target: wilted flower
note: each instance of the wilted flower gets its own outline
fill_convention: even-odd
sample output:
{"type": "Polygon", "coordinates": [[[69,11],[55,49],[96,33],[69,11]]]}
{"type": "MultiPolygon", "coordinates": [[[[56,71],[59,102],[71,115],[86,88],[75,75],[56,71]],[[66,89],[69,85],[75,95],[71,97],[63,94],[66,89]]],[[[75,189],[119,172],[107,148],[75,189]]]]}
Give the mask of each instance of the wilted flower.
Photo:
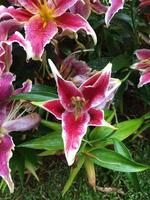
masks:
{"type": "Polygon", "coordinates": [[[24,0],[18,0],[18,4],[19,2],[21,6],[21,8],[16,8],[18,9],[11,7],[5,8],[4,6],[0,6],[0,17],[4,16],[9,15],[14,18],[19,22],[24,24],[25,28],[26,40],[29,41],[32,47],[32,57],[35,59],[39,59],[43,53],[44,47],[56,34],[58,32],[58,28],[60,28],[64,31],[65,30],[70,30],[75,32],[79,30],[79,29],[83,29],[89,34],[93,37],[93,38],[96,43],[96,35],[94,31],[87,21],[85,19],[78,15],[67,12],[66,11],[78,1],[76,0],[58,0],[54,1],[40,0],[32,0],[28,1],[24,0]]]}
{"type": "Polygon", "coordinates": [[[76,84],[74,85],[80,86],[85,80],[89,78],[91,70],[91,69],[87,64],[87,63],[81,60],[78,60],[74,57],[76,56],[71,55],[64,59],[64,60],[61,65],[60,69],[60,73],[64,79],[69,80],[70,80],[74,83],[76,84]]]}
{"type": "Polygon", "coordinates": [[[78,88],[71,82],[63,79],[60,75],[53,63],[49,59],[49,63],[53,72],[54,76],[56,80],[57,88],[59,99],[49,101],[42,103],[35,102],[34,104],[40,106],[49,112],[51,112],[57,119],[62,120],[62,135],[64,143],[64,149],[68,165],[72,165],[74,161],[76,154],[80,147],[82,139],[86,133],[87,127],[90,126],[102,126],[107,124],[104,119],[104,114],[102,110],[96,108],[104,99],[106,95],[109,84],[111,72],[111,64],[108,64],[102,72],[97,73],[91,77],[86,81],[78,88]]]}
{"type": "Polygon", "coordinates": [[[150,50],[148,49],[138,49],[140,50],[136,50],[135,53],[139,61],[139,62],[136,63],[131,67],[142,72],[142,74],[140,78],[139,85],[137,86],[141,87],[146,84],[150,83],[150,50]]]}

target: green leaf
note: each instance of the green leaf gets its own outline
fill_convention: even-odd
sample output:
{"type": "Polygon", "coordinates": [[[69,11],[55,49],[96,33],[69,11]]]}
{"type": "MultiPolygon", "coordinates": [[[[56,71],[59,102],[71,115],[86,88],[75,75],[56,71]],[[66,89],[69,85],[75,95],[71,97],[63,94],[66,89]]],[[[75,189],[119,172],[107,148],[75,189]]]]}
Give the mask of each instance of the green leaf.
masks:
{"type": "Polygon", "coordinates": [[[113,171],[128,172],[138,172],[143,171],[149,168],[149,166],[143,165],[141,164],[131,160],[111,150],[106,149],[102,148],[104,149],[99,149],[91,151],[90,153],[88,152],[84,152],[86,156],[90,158],[94,163],[100,166],[105,168],[115,170],[113,171]]]}
{"type": "Polygon", "coordinates": [[[90,136],[90,140],[97,140],[101,141],[107,139],[110,135],[111,134],[112,134],[114,130],[112,128],[106,127],[96,127],[91,131],[90,136]]]}
{"type": "Polygon", "coordinates": [[[85,159],[85,157],[83,156],[79,156],[78,159],[77,164],[76,162],[75,166],[73,166],[71,170],[70,175],[66,183],[62,192],[62,196],[64,196],[67,191],[68,191],[77,175],[79,172],[84,163],[85,159]]]}
{"type": "Polygon", "coordinates": [[[150,112],[147,113],[143,116],[145,120],[149,120],[150,118],[150,112]]]}
{"type": "Polygon", "coordinates": [[[36,152],[30,149],[19,149],[20,151],[20,153],[23,157],[25,161],[25,168],[34,176],[37,181],[39,181],[39,179],[36,173],[36,172],[38,165],[38,161],[37,157],[36,152]]]}
{"type": "Polygon", "coordinates": [[[61,129],[61,124],[58,123],[45,120],[41,120],[41,124],[44,126],[54,130],[55,131],[61,131],[62,127],[61,129]]]}
{"type": "Polygon", "coordinates": [[[133,119],[125,121],[122,122],[117,124],[116,126],[117,130],[115,131],[113,135],[111,135],[109,139],[119,139],[117,140],[121,141],[125,139],[131,135],[131,134],[135,133],[135,130],[136,132],[138,128],[142,125],[144,121],[143,118],[136,118],[138,119],[133,119]]]}
{"type": "MultiPolygon", "coordinates": [[[[125,145],[121,142],[117,140],[114,140],[114,147],[116,152],[120,154],[129,159],[133,160],[130,152],[125,145]]],[[[128,177],[132,184],[136,189],[138,192],[140,189],[140,187],[137,175],[136,173],[127,173],[127,177],[128,177]]]]}
{"type": "Polygon", "coordinates": [[[125,139],[131,135],[131,134],[135,133],[138,129],[143,123],[144,122],[143,118],[138,118],[140,119],[133,119],[125,121],[119,123],[115,126],[117,130],[115,130],[109,127],[97,127],[92,130],[90,134],[90,140],[96,148],[101,148],[109,144],[113,144],[113,139],[117,139],[117,140],[121,141],[125,139]]]}
{"type": "Polygon", "coordinates": [[[28,93],[22,93],[15,96],[11,97],[12,100],[20,100],[20,99],[32,101],[46,101],[58,98],[57,94],[56,93],[53,88],[43,85],[33,85],[32,90],[32,91],[28,93]]]}
{"type": "Polygon", "coordinates": [[[18,147],[22,147],[34,149],[45,150],[63,150],[63,143],[62,139],[61,134],[55,133],[57,134],[51,133],[49,134],[48,134],[44,136],[42,136],[36,139],[34,139],[30,141],[23,143],[19,145],[18,146],[18,147]]]}
{"type": "Polygon", "coordinates": [[[24,178],[25,166],[25,162],[24,158],[20,153],[19,151],[15,150],[15,151],[12,158],[11,163],[11,169],[14,169],[14,171],[18,171],[19,176],[21,183],[22,187],[23,186],[24,178]]]}
{"type": "Polygon", "coordinates": [[[116,72],[124,68],[127,68],[131,65],[132,61],[132,55],[130,54],[122,54],[118,56],[113,59],[112,62],[113,68],[113,72],[116,72]]]}
{"type": "Polygon", "coordinates": [[[125,145],[121,142],[115,139],[113,140],[115,151],[120,154],[127,158],[132,159],[132,157],[129,151],[125,145]]]}
{"type": "Polygon", "coordinates": [[[28,171],[34,176],[37,181],[39,181],[39,179],[36,173],[36,167],[33,163],[28,160],[25,160],[25,166],[28,171]]]}
{"type": "Polygon", "coordinates": [[[60,154],[61,151],[57,150],[48,150],[43,152],[39,154],[37,155],[39,156],[45,156],[56,155],[60,154]]]}

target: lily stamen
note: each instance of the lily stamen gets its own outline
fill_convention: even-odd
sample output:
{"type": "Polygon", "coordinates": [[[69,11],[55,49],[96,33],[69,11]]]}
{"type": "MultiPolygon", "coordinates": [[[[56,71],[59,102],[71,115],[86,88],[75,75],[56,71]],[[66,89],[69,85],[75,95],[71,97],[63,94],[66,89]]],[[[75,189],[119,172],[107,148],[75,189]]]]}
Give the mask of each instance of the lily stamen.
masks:
{"type": "Polygon", "coordinates": [[[74,106],[74,111],[76,120],[79,118],[82,110],[86,104],[86,100],[82,97],[76,96],[77,97],[73,96],[71,100],[72,104],[73,108],[74,106]]]}

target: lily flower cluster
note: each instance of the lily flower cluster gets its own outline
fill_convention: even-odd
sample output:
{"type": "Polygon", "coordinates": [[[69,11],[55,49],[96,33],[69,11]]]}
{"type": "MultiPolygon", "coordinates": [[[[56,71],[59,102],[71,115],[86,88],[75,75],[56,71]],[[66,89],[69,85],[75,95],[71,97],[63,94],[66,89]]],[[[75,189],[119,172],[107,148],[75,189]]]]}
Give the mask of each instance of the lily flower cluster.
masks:
{"type": "MultiPolygon", "coordinates": [[[[0,8],[0,175],[6,182],[11,192],[14,190],[14,185],[10,174],[9,161],[12,156],[12,151],[15,146],[11,135],[10,134],[15,131],[25,131],[37,127],[40,121],[40,116],[36,113],[32,112],[24,116],[25,111],[29,111],[24,102],[11,102],[10,97],[21,93],[25,93],[31,91],[32,83],[28,80],[23,83],[23,87],[19,89],[15,90],[13,86],[13,82],[16,77],[10,72],[10,68],[13,62],[12,51],[12,44],[16,42],[23,47],[27,55],[27,59],[41,60],[46,45],[61,31],[70,30],[68,31],[76,32],[82,29],[93,38],[94,43],[98,42],[95,32],[87,20],[92,10],[93,11],[100,14],[105,12],[105,23],[108,26],[113,17],[119,10],[123,8],[124,0],[109,0],[110,6],[103,5],[99,0],[8,0],[12,5],[8,7],[1,5],[0,8]],[[24,36],[19,32],[23,30],[25,34],[24,36]]],[[[53,114],[57,119],[62,120],[62,135],[64,143],[64,150],[68,165],[72,165],[74,163],[75,157],[80,147],[83,138],[86,132],[88,126],[110,126],[104,119],[104,115],[103,108],[113,99],[115,92],[121,83],[116,79],[110,78],[111,74],[111,64],[109,64],[101,71],[89,76],[91,69],[82,61],[78,62],[71,58],[71,63],[74,63],[74,75],[73,79],[78,83],[79,88],[70,80],[64,80],[50,59],[49,62],[56,82],[59,99],[36,104],[53,114]],[[78,69],[80,65],[82,69],[78,69]]],[[[65,61],[65,66],[68,61],[65,61]]]]}
{"type": "Polygon", "coordinates": [[[0,6],[0,18],[8,16],[16,20],[20,25],[24,26],[25,32],[25,39],[27,43],[30,43],[31,49],[26,43],[26,51],[29,59],[31,57],[34,59],[41,59],[42,53],[43,55],[44,48],[49,42],[58,32],[58,28],[64,30],[69,30],[75,32],[81,29],[86,30],[87,34],[91,35],[95,44],[97,40],[96,35],[93,29],[83,16],[84,16],[84,10],[83,5],[87,10],[90,4],[90,10],[97,10],[98,13],[106,12],[105,21],[108,26],[112,18],[119,10],[123,8],[124,0],[118,0],[110,1],[111,6],[107,7],[101,4],[98,0],[94,1],[73,0],[67,1],[69,0],[58,0],[54,1],[40,0],[29,0],[31,1],[23,0],[18,0],[9,2],[15,3],[18,7],[16,8],[11,6],[7,8],[3,6],[0,6]],[[70,12],[67,10],[70,9],[70,12]],[[79,13],[78,11],[79,8],[79,13]]]}

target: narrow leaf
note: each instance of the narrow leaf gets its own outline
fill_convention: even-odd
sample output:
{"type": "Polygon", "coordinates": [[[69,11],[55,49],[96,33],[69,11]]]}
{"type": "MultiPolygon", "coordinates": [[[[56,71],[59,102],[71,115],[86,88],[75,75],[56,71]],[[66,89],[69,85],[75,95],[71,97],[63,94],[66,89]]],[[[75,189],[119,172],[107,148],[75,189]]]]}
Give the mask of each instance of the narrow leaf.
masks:
{"type": "Polygon", "coordinates": [[[31,140],[27,142],[23,143],[19,145],[18,146],[18,147],[22,147],[34,149],[45,150],[63,150],[63,143],[62,139],[61,134],[55,134],[49,133],[51,134],[48,134],[44,136],[42,136],[36,139],[31,140]]]}
{"type": "Polygon", "coordinates": [[[62,196],[64,196],[67,191],[68,191],[77,175],[79,172],[84,163],[85,159],[85,157],[84,156],[80,156],[78,161],[77,161],[76,165],[72,167],[69,178],[68,179],[66,183],[62,192],[62,196]]]}
{"type": "Polygon", "coordinates": [[[99,149],[91,151],[90,153],[88,152],[85,153],[85,155],[91,159],[94,163],[101,166],[105,168],[111,169],[116,171],[127,172],[136,172],[143,171],[149,168],[149,166],[143,165],[134,161],[131,160],[111,150],[106,149],[102,148],[104,149],[99,149]]]}
{"type": "MultiPolygon", "coordinates": [[[[129,151],[125,145],[121,142],[117,141],[119,140],[114,140],[114,147],[116,152],[124,156],[125,157],[130,159],[133,160],[131,155],[129,151]]],[[[140,187],[137,175],[136,173],[127,173],[127,177],[128,177],[132,184],[136,189],[137,191],[140,190],[140,187]]]]}

